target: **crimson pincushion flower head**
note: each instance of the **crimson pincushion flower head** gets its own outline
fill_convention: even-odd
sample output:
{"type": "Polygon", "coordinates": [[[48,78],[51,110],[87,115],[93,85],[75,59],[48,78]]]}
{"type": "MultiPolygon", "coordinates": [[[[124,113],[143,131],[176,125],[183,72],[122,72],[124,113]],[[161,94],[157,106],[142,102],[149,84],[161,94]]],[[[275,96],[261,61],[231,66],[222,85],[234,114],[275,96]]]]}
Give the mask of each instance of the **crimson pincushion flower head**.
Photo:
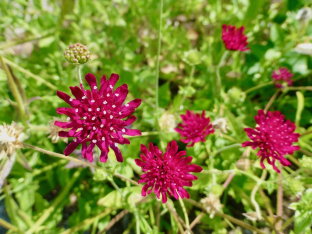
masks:
{"type": "Polygon", "coordinates": [[[225,46],[228,50],[237,51],[237,50],[244,51],[250,49],[245,47],[248,45],[247,41],[248,37],[244,35],[244,26],[241,27],[236,29],[236,26],[226,25],[224,24],[222,27],[222,39],[225,45],[225,46]]]}
{"type": "Polygon", "coordinates": [[[135,116],[131,115],[141,103],[141,99],[136,99],[126,104],[124,102],[129,91],[127,85],[123,84],[114,91],[114,86],[119,79],[119,75],[113,73],[107,81],[104,74],[101,79],[101,86],[98,88],[96,78],[93,74],[88,73],[85,78],[92,90],[85,90],[81,83],[80,86],[70,87],[72,93],[75,98],[72,98],[64,92],[57,91],[57,95],[71,106],[71,108],[58,108],[56,113],[67,115],[68,122],[55,121],[55,125],[61,128],[70,128],[69,132],[63,131],[58,132],[60,137],[74,137],[73,141],[68,145],[64,151],[65,156],[71,154],[78,145],[82,143],[82,156],[92,162],[93,160],[93,149],[96,145],[101,151],[100,162],[107,162],[108,153],[110,148],[114,151],[118,162],[122,162],[123,158],[121,152],[118,148],[118,144],[130,144],[130,141],[121,135],[137,136],[141,134],[140,130],[126,128],[136,120],[135,116]]]}
{"type": "Polygon", "coordinates": [[[273,166],[273,169],[279,173],[280,172],[275,164],[276,160],[280,162],[284,166],[288,166],[292,164],[284,157],[287,154],[292,154],[301,147],[297,146],[292,146],[293,142],[297,142],[300,134],[294,132],[296,128],[295,124],[287,120],[285,122],[285,116],[277,111],[272,112],[268,111],[266,116],[263,110],[259,110],[257,116],[255,116],[256,123],[258,124],[255,129],[249,128],[244,129],[251,141],[247,141],[242,144],[243,147],[250,146],[254,149],[259,148],[257,156],[261,158],[261,162],[260,163],[262,168],[265,169],[263,162],[266,159],[269,164],[273,166]]]}
{"type": "Polygon", "coordinates": [[[279,88],[284,88],[285,85],[283,84],[287,83],[289,85],[287,86],[292,86],[292,79],[291,79],[294,75],[286,68],[279,68],[278,70],[274,70],[271,76],[276,87],[279,88]]]}
{"type": "Polygon", "coordinates": [[[214,132],[214,130],[211,123],[210,122],[210,117],[206,118],[205,115],[205,111],[202,111],[202,114],[195,114],[191,111],[187,110],[185,115],[181,115],[182,120],[184,124],[180,123],[177,128],[175,128],[176,131],[182,135],[180,136],[185,138],[180,140],[186,144],[191,143],[186,147],[193,147],[195,143],[200,141],[204,143],[206,136],[214,132]]]}
{"type": "Polygon", "coordinates": [[[176,141],[168,143],[166,152],[164,153],[156,146],[149,142],[149,150],[145,145],[141,145],[142,154],[140,155],[141,159],[135,159],[135,162],[145,173],[141,175],[141,179],[137,183],[146,183],[142,189],[142,196],[146,196],[146,193],[150,194],[153,190],[159,199],[162,194],[162,203],[167,203],[167,196],[173,196],[177,199],[182,198],[190,198],[189,193],[182,187],[186,186],[191,187],[193,180],[197,180],[197,177],[188,173],[193,172],[201,172],[202,168],[194,164],[188,164],[194,159],[190,156],[186,157],[186,151],[178,151],[178,146],[176,141]]]}

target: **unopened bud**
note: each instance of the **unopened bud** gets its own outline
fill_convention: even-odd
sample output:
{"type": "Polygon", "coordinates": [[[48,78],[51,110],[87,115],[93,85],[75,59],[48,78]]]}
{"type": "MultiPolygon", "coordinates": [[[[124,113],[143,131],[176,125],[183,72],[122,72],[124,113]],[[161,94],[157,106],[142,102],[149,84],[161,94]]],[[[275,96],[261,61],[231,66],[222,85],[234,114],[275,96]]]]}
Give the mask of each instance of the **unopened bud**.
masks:
{"type": "Polygon", "coordinates": [[[67,61],[76,65],[82,64],[88,62],[90,59],[90,52],[88,49],[88,47],[83,45],[79,43],[75,43],[77,44],[70,44],[68,48],[65,50],[64,55],[64,56],[67,61]]]}

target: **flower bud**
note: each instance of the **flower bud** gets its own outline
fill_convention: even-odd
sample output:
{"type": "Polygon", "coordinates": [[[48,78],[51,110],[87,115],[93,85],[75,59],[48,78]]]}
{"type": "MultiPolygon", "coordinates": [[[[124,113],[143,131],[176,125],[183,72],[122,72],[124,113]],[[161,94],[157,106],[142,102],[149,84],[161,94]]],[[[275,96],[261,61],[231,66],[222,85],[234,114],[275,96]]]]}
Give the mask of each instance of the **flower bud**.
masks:
{"type": "Polygon", "coordinates": [[[310,157],[308,157],[304,155],[301,160],[300,158],[299,160],[302,168],[303,168],[312,170],[312,158],[310,157]]]}
{"type": "Polygon", "coordinates": [[[229,129],[227,122],[228,121],[224,118],[219,118],[212,122],[212,127],[215,129],[219,129],[222,135],[222,133],[227,133],[227,129],[229,129]]]}
{"type": "Polygon", "coordinates": [[[218,197],[213,194],[209,194],[209,196],[205,198],[201,199],[201,204],[202,202],[207,211],[210,215],[210,218],[213,218],[216,212],[221,212],[223,206],[220,202],[220,201],[219,197],[218,197]]]}
{"type": "Polygon", "coordinates": [[[89,61],[90,59],[90,52],[86,46],[79,43],[75,43],[77,44],[70,44],[68,48],[64,51],[64,56],[67,61],[75,65],[77,65],[85,63],[89,61]]]}
{"type": "Polygon", "coordinates": [[[239,102],[244,102],[246,96],[244,92],[239,88],[238,87],[234,87],[230,89],[229,89],[227,93],[230,100],[230,102],[238,103],[239,102]]]}
{"type": "Polygon", "coordinates": [[[183,61],[184,61],[190,65],[191,66],[193,66],[201,63],[201,61],[202,57],[200,52],[196,50],[191,50],[189,51],[184,53],[184,56],[183,61]]]}
{"type": "Polygon", "coordinates": [[[174,129],[176,126],[176,120],[174,115],[169,113],[170,112],[165,111],[162,115],[159,120],[159,125],[161,130],[164,131],[171,132],[175,132],[174,129]]]}

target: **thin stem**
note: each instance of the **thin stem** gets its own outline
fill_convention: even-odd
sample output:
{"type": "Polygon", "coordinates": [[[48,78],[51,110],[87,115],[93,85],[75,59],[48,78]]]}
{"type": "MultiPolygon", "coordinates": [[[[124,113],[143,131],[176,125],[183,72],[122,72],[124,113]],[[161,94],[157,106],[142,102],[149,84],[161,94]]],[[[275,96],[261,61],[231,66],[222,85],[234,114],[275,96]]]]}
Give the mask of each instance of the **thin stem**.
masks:
{"type": "Polygon", "coordinates": [[[157,200],[156,213],[156,225],[159,231],[160,227],[160,202],[161,201],[157,200]]]}
{"type": "MultiPolygon", "coordinates": [[[[84,165],[98,169],[103,170],[110,173],[112,172],[108,169],[94,165],[90,163],[82,161],[78,159],[60,154],[56,153],[46,150],[40,148],[35,146],[30,145],[26,143],[22,143],[24,146],[49,155],[64,159],[77,162],[84,165]]],[[[121,179],[126,180],[133,184],[134,185],[138,186],[138,182],[135,181],[124,176],[120,174],[115,172],[113,175],[114,176],[121,179]]]]}
{"type": "Polygon", "coordinates": [[[179,201],[182,208],[182,212],[183,210],[185,220],[186,226],[188,229],[190,228],[188,215],[186,209],[182,198],[180,197],[179,196],[179,201]]]}
{"type": "Polygon", "coordinates": [[[136,220],[136,234],[140,234],[140,222],[137,208],[136,207],[134,203],[133,205],[135,218],[136,220]]]}
{"type": "Polygon", "coordinates": [[[307,156],[312,156],[312,153],[306,150],[301,148],[300,150],[297,150],[303,154],[305,154],[307,156]]]}
{"type": "Polygon", "coordinates": [[[228,54],[229,51],[227,50],[225,50],[221,57],[219,62],[217,66],[216,73],[217,77],[216,84],[216,91],[217,97],[221,98],[222,86],[222,80],[220,74],[220,69],[222,64],[226,58],[228,54]]]}
{"type": "Polygon", "coordinates": [[[32,78],[45,85],[53,90],[57,90],[57,87],[52,84],[48,82],[44,79],[32,73],[27,70],[26,70],[13,62],[3,57],[3,59],[7,64],[23,73],[32,78]]]}
{"type": "Polygon", "coordinates": [[[23,232],[16,227],[11,224],[0,218],[0,225],[5,228],[9,230],[11,230],[15,232],[17,232],[23,234],[23,232]]]}
{"type": "Polygon", "coordinates": [[[266,113],[269,109],[278,95],[280,91],[280,89],[277,89],[276,91],[269,101],[265,107],[264,112],[266,113]]]}
{"type": "MultiPolygon", "coordinates": [[[[188,88],[189,88],[191,87],[193,78],[194,76],[195,69],[195,65],[194,64],[191,68],[190,79],[189,77],[188,88]]],[[[185,92],[181,101],[181,104],[182,106],[186,98],[187,94],[185,92]]]]}
{"type": "MultiPolygon", "coordinates": [[[[219,216],[225,219],[225,218],[232,222],[233,223],[242,227],[248,229],[252,231],[254,231],[259,234],[265,234],[265,232],[263,232],[255,227],[252,226],[246,223],[231,216],[224,214],[220,212],[216,212],[215,215],[219,216]]],[[[200,203],[191,199],[188,199],[185,201],[197,207],[202,210],[206,213],[208,213],[204,206],[200,203]]]]}
{"type": "Polygon", "coordinates": [[[299,137],[301,137],[312,133],[312,130],[308,130],[310,131],[307,131],[301,134],[299,137]]]}
{"type": "Polygon", "coordinates": [[[268,212],[271,217],[274,217],[274,215],[270,205],[268,201],[269,200],[266,196],[261,187],[259,189],[260,196],[261,194],[262,199],[264,202],[266,208],[268,212]]]}
{"type": "Polygon", "coordinates": [[[125,197],[123,193],[116,183],[114,182],[113,178],[110,178],[108,179],[113,186],[121,195],[124,201],[125,197]]]}
{"type": "Polygon", "coordinates": [[[106,232],[112,227],[121,219],[127,214],[130,212],[128,210],[124,210],[122,211],[112,219],[111,220],[108,224],[104,229],[103,231],[98,234],[102,234],[106,232]]]}
{"type": "MultiPolygon", "coordinates": [[[[185,222],[183,220],[174,209],[167,201],[166,205],[170,213],[177,218],[179,222],[178,223],[179,226],[179,223],[183,225],[183,227],[187,230],[192,234],[194,233],[187,227],[185,222]]],[[[183,228],[181,233],[184,233],[183,228]]]]}
{"type": "Polygon", "coordinates": [[[204,214],[204,212],[201,212],[192,222],[190,225],[190,229],[192,229],[200,220],[204,214]]]}
{"type": "Polygon", "coordinates": [[[81,75],[81,66],[79,65],[75,66],[77,67],[77,76],[80,83],[81,84],[83,85],[81,75]]]}
{"type": "Polygon", "coordinates": [[[158,117],[159,99],[158,95],[159,89],[159,73],[160,59],[161,43],[161,39],[162,35],[161,31],[162,27],[162,22],[163,4],[163,0],[160,0],[160,8],[159,21],[158,38],[158,45],[157,54],[156,71],[155,89],[156,95],[156,119],[158,123],[158,117]]]}
{"type": "Polygon", "coordinates": [[[100,219],[108,215],[113,211],[116,209],[114,208],[106,208],[105,211],[101,213],[94,217],[87,219],[83,221],[77,225],[61,233],[62,234],[70,234],[75,232],[83,228],[84,226],[92,224],[95,220],[96,219],[100,219]]]}
{"type": "Polygon", "coordinates": [[[151,221],[151,225],[154,226],[155,224],[155,219],[152,205],[150,203],[149,208],[149,214],[151,221]]]}
{"type": "MultiPolygon", "coordinates": [[[[282,177],[282,166],[283,165],[279,164],[279,168],[280,172],[278,175],[279,180],[277,194],[277,217],[281,217],[282,218],[283,212],[283,196],[282,177]]],[[[279,230],[281,230],[282,224],[282,220],[281,218],[277,223],[276,225],[276,229],[279,230]]]]}
{"type": "Polygon", "coordinates": [[[37,229],[39,227],[45,222],[54,211],[57,207],[65,198],[68,194],[71,188],[74,184],[78,178],[80,176],[81,172],[80,170],[76,170],[74,174],[72,176],[70,180],[63,189],[62,191],[55,200],[54,200],[49,208],[45,210],[41,216],[35,223],[26,233],[26,234],[30,234],[35,232],[37,229]]]}
{"type": "Polygon", "coordinates": [[[7,76],[8,84],[13,96],[14,96],[15,101],[16,101],[19,114],[21,117],[22,122],[25,124],[27,119],[27,117],[23,100],[17,87],[11,73],[8,68],[5,62],[0,52],[0,60],[3,68],[7,76]]]}
{"type": "Polygon", "coordinates": [[[293,216],[287,220],[282,226],[280,232],[281,230],[281,232],[285,229],[294,221],[295,217],[296,216],[293,216]]]}
{"type": "Polygon", "coordinates": [[[260,207],[258,203],[256,202],[255,197],[256,193],[258,190],[262,182],[265,178],[267,174],[267,171],[265,170],[263,170],[262,175],[260,179],[257,183],[255,187],[253,189],[251,195],[251,201],[253,204],[256,210],[257,218],[260,219],[262,218],[261,213],[260,207]]]}
{"type": "Polygon", "coordinates": [[[247,94],[258,89],[268,86],[274,83],[273,82],[273,81],[270,82],[261,84],[253,87],[245,91],[245,94],[247,94]]]}
{"type": "Polygon", "coordinates": [[[297,87],[287,87],[288,90],[305,90],[312,91],[312,86],[301,86],[297,87]]]}

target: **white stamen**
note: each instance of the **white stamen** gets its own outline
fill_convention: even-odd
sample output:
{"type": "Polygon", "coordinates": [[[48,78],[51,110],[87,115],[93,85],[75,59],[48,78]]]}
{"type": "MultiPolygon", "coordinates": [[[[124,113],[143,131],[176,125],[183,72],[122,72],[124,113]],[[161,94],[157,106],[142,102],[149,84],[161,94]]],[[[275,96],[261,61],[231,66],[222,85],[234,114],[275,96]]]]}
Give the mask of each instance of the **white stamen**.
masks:
{"type": "Polygon", "coordinates": [[[111,106],[114,108],[117,106],[113,105],[111,106]]]}
{"type": "Polygon", "coordinates": [[[84,115],[83,119],[87,119],[86,115],[85,117],[84,115]]]}
{"type": "Polygon", "coordinates": [[[103,114],[106,114],[106,111],[103,111],[103,114]]]}
{"type": "Polygon", "coordinates": [[[82,99],[86,99],[86,96],[83,96],[82,99]]]}
{"type": "Polygon", "coordinates": [[[74,142],[77,142],[77,139],[73,139],[74,142]]]}
{"type": "Polygon", "coordinates": [[[96,100],[91,100],[91,103],[94,103],[95,101],[96,100]]]}
{"type": "Polygon", "coordinates": [[[107,104],[107,101],[104,101],[103,104],[107,104]]]}
{"type": "Polygon", "coordinates": [[[73,101],[72,97],[71,99],[70,97],[69,101],[73,101]]]}
{"type": "Polygon", "coordinates": [[[67,117],[67,120],[70,120],[70,117],[67,117]]]}
{"type": "Polygon", "coordinates": [[[110,88],[113,89],[113,87],[114,86],[110,85],[110,88]]]}
{"type": "Polygon", "coordinates": [[[97,117],[92,117],[92,120],[95,120],[96,118],[97,117]]]}
{"type": "Polygon", "coordinates": [[[97,86],[92,87],[95,89],[97,89],[97,86]]]}
{"type": "Polygon", "coordinates": [[[110,130],[113,130],[113,127],[110,127],[110,130]]]}
{"type": "Polygon", "coordinates": [[[121,111],[120,113],[119,111],[119,115],[122,115],[121,111]]]}
{"type": "Polygon", "coordinates": [[[92,111],[92,109],[90,108],[88,108],[88,111],[92,111]]]}
{"type": "Polygon", "coordinates": [[[80,110],[76,109],[75,112],[78,112],[80,110]]]}
{"type": "Polygon", "coordinates": [[[107,98],[108,97],[111,95],[107,94],[107,98]]]}
{"type": "Polygon", "coordinates": [[[96,130],[96,127],[93,127],[93,130],[96,130]]]}
{"type": "Polygon", "coordinates": [[[100,111],[100,108],[95,109],[98,111],[100,111]]]}
{"type": "Polygon", "coordinates": [[[118,143],[115,143],[116,148],[118,145],[118,143]]]}
{"type": "Polygon", "coordinates": [[[125,132],[125,129],[122,129],[122,132],[125,132]]]}
{"type": "Polygon", "coordinates": [[[113,119],[113,117],[114,116],[110,115],[110,119],[113,119]]]}
{"type": "Polygon", "coordinates": [[[93,143],[96,143],[98,141],[96,140],[92,140],[93,143]]]}
{"type": "Polygon", "coordinates": [[[118,97],[120,95],[117,93],[114,95],[118,97]]]}
{"type": "Polygon", "coordinates": [[[105,126],[102,124],[99,126],[102,128],[105,126]]]}
{"type": "Polygon", "coordinates": [[[105,137],[102,137],[102,141],[106,140],[105,139],[105,137]]]}
{"type": "Polygon", "coordinates": [[[130,105],[128,104],[124,105],[128,107],[130,105]]]}

